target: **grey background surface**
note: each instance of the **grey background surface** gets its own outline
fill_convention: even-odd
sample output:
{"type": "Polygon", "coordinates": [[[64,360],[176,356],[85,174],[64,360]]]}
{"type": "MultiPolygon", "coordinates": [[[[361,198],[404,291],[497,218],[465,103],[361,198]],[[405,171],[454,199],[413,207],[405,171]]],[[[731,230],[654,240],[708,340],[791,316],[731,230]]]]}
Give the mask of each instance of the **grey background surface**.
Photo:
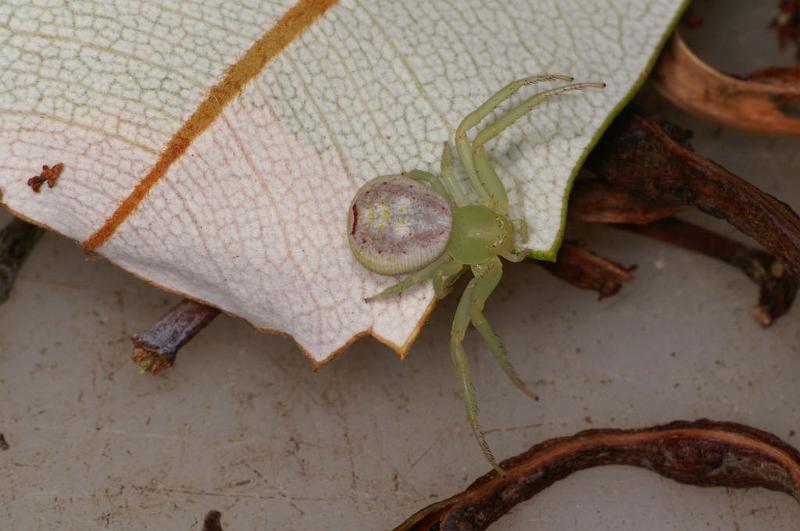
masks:
{"type": "MultiPolygon", "coordinates": [[[[226,530],[386,529],[436,499],[456,493],[487,469],[467,426],[447,351],[454,296],[439,305],[404,362],[374,340],[364,339],[316,374],[290,339],[257,333],[241,321],[223,316],[181,353],[177,366],[158,377],[142,376],[130,362],[129,334],[147,327],[177,300],[100,260],[88,261],[73,243],[48,234],[25,266],[12,300],[0,308],[0,427],[11,447],[0,453],[0,530],[55,529],[198,529],[207,510],[220,509],[226,530]]],[[[470,334],[467,344],[489,442],[500,457],[516,454],[538,441],[592,427],[643,427],[672,420],[705,417],[749,423],[800,445],[797,403],[800,399],[800,308],[763,331],[749,315],[757,290],[741,273],[723,264],[613,229],[583,226],[570,236],[585,240],[590,248],[626,264],[637,264],[636,280],[611,299],[598,303],[593,293],[576,290],[530,264],[510,265],[488,308],[488,316],[509,348],[521,374],[535,384],[543,400],[532,404],[505,380],[478,339],[470,334]]],[[[800,509],[790,497],[761,490],[703,489],[679,485],[642,470],[612,466],[574,474],[516,510],[492,529],[605,530],[787,530],[800,528],[800,509]]],[[[640,100],[659,115],[695,129],[695,149],[800,209],[800,139],[762,137],[720,128],[680,114],[653,95],[640,100]]],[[[697,2],[705,27],[684,32],[703,57],[726,70],[740,73],[793,59],[778,50],[767,27],[776,2],[697,2]]],[[[731,235],[732,229],[698,215],[687,217],[731,235]]]]}

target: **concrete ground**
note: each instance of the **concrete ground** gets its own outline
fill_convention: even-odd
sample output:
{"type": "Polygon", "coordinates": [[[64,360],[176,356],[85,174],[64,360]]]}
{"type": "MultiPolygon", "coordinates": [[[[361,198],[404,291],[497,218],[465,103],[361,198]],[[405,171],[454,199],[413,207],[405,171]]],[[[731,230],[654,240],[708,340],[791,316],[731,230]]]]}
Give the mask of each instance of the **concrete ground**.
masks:
{"type": "MultiPolygon", "coordinates": [[[[206,511],[218,509],[226,530],[386,529],[438,498],[454,494],[487,469],[465,421],[448,353],[449,328],[456,301],[452,296],[438,307],[404,362],[374,340],[364,339],[316,374],[290,339],[257,333],[241,321],[222,316],[181,353],[177,366],[157,378],[140,374],[130,361],[129,334],[147,327],[177,300],[100,260],[89,262],[73,243],[48,234],[25,265],[11,301],[0,308],[0,428],[10,447],[0,453],[0,530],[140,530],[199,530],[206,511]]],[[[643,427],[672,420],[704,417],[748,423],[800,446],[800,327],[800,307],[765,331],[749,315],[758,291],[740,272],[720,263],[639,237],[600,227],[581,227],[576,234],[596,250],[625,264],[637,264],[636,280],[611,299],[598,303],[594,294],[573,289],[532,264],[511,265],[486,311],[524,377],[534,382],[543,399],[533,404],[508,383],[476,336],[466,340],[489,440],[499,457],[514,455],[536,442],[591,427],[643,427]]],[[[800,508],[791,497],[762,490],[704,489],[680,485],[639,469],[609,467],[577,473],[521,506],[492,529],[607,530],[797,530],[800,508]]],[[[648,107],[696,131],[695,148],[800,210],[800,140],[757,136],[725,129],[681,115],[656,98],[643,98],[648,107]]],[[[740,73],[792,59],[778,52],[767,26],[776,2],[697,2],[705,27],[685,31],[702,56],[727,70],[740,73]]],[[[695,214],[689,218],[732,235],[732,229],[695,214]]]]}

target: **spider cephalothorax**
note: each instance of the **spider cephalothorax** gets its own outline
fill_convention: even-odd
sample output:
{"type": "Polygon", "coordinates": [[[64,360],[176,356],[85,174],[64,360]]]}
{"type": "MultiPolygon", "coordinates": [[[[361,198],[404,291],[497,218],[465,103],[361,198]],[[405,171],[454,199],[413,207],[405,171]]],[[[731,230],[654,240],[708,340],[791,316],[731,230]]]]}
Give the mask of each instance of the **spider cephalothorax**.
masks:
{"type": "Polygon", "coordinates": [[[531,398],[537,398],[520,379],[509,361],[504,348],[483,314],[484,305],[502,277],[501,257],[513,262],[524,260],[530,253],[529,249],[517,246],[517,242],[527,240],[527,227],[523,219],[511,220],[508,216],[508,196],[485,151],[484,145],[546,98],[562,92],[590,87],[603,88],[603,83],[573,83],[536,94],[511,109],[479,132],[471,142],[466,132],[476,126],[501,103],[527,84],[555,80],[573,81],[571,77],[560,75],[541,75],[514,81],[496,93],[461,122],[455,136],[456,151],[477,201],[464,192],[454,175],[450,143],[445,143],[441,163],[441,175],[415,170],[403,175],[379,177],[363,185],[352,201],[348,218],[349,242],[355,256],[368,269],[384,275],[411,273],[408,277],[366,301],[370,301],[395,295],[421,282],[432,280],[436,298],[444,297],[461,274],[469,267],[474,277],[465,288],[456,310],[451,333],[451,357],[459,375],[462,393],[471,427],[487,460],[502,474],[485,440],[478,421],[478,409],[462,342],[470,324],[479,332],[512,382],[531,398]]]}

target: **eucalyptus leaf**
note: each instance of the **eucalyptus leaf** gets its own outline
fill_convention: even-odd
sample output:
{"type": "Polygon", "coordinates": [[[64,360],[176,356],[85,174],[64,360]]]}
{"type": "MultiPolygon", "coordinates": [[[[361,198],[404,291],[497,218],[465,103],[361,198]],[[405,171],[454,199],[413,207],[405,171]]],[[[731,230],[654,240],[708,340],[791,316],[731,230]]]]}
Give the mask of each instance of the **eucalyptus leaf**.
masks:
{"type": "Polygon", "coordinates": [[[687,2],[680,0],[634,0],[392,1],[380,0],[223,1],[4,0],[0,5],[0,184],[4,205],[16,214],[74,239],[123,268],[163,288],[218,307],[263,329],[292,335],[314,364],[322,364],[360,335],[370,333],[402,354],[406,351],[433,303],[429,286],[394,299],[367,304],[363,300],[395,281],[368,272],[351,256],[346,233],[347,208],[358,187],[373,177],[416,169],[437,171],[442,142],[451,138],[460,119],[507,82],[536,73],[565,73],[579,80],[607,82],[606,90],[561,95],[546,102],[487,146],[510,196],[512,216],[524,216],[530,230],[527,245],[538,258],[553,259],[560,243],[569,188],[576,169],[615,114],[640,85],[687,2]],[[57,186],[36,193],[25,183],[45,165],[64,164],[57,186]]]}

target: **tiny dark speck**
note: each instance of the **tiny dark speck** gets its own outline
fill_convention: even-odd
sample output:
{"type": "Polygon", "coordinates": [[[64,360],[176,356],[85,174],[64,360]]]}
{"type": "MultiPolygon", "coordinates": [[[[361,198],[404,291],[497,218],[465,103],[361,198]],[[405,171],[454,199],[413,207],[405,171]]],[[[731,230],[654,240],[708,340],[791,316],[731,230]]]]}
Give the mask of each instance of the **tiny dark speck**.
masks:
{"type": "Polygon", "coordinates": [[[0,433],[0,450],[3,451],[9,450],[10,446],[5,438],[4,434],[0,433]]]}

